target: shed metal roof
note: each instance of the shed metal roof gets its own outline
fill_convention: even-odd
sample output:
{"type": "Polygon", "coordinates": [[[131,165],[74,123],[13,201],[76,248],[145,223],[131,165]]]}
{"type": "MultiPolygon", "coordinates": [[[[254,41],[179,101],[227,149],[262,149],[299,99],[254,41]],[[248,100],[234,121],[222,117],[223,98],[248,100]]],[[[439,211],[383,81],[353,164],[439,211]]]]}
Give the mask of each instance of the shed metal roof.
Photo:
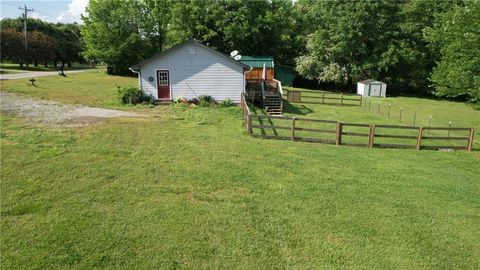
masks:
{"type": "Polygon", "coordinates": [[[263,68],[264,63],[267,67],[271,68],[274,68],[274,58],[271,56],[242,56],[240,60],[239,61],[251,67],[252,68],[263,68]]]}
{"type": "Polygon", "coordinates": [[[360,81],[357,83],[366,84],[367,84],[375,82],[380,83],[385,83],[377,80],[371,79],[367,79],[365,80],[360,81]]]}

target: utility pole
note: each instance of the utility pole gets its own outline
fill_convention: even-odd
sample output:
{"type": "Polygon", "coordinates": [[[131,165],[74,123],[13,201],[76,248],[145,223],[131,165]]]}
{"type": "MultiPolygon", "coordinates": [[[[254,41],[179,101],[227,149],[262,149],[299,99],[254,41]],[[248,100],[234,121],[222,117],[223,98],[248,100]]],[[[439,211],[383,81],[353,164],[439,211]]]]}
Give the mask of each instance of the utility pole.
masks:
{"type": "Polygon", "coordinates": [[[29,11],[33,11],[33,9],[28,9],[25,4],[24,7],[24,8],[19,7],[19,9],[24,11],[23,15],[24,23],[24,40],[25,38],[24,45],[24,54],[26,65],[28,68],[28,63],[27,54],[28,46],[27,29],[27,25],[28,13],[29,11]]]}

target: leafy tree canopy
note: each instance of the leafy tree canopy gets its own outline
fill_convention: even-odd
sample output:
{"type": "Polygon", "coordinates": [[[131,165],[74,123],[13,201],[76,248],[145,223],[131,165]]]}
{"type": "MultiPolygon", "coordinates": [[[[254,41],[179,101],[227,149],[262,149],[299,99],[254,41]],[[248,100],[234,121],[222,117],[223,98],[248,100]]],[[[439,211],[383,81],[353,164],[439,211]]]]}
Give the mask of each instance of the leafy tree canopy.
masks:
{"type": "Polygon", "coordinates": [[[425,37],[431,47],[439,52],[438,66],[434,69],[431,78],[436,90],[436,94],[440,96],[451,97],[466,96],[473,102],[480,103],[480,2],[476,1],[469,1],[463,6],[456,6],[447,12],[437,16],[434,25],[425,30],[425,37]]]}

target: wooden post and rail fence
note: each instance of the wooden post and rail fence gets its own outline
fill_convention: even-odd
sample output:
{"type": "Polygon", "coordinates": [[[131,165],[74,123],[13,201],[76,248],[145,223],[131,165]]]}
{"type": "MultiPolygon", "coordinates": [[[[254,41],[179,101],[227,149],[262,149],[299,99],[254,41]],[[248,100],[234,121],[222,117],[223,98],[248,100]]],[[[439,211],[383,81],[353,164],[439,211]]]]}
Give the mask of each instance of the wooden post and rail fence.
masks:
{"type": "Polygon", "coordinates": [[[361,146],[371,148],[377,147],[386,148],[400,148],[421,150],[422,149],[451,149],[472,151],[474,135],[474,128],[431,127],[419,127],[392,125],[352,123],[343,123],[338,121],[304,118],[282,116],[260,115],[252,114],[243,94],[241,95],[241,105],[243,116],[244,125],[247,129],[247,133],[254,137],[284,140],[323,143],[341,145],[361,146]],[[257,119],[282,120],[290,120],[291,124],[287,126],[255,124],[251,123],[253,118],[257,119]],[[454,145],[446,146],[442,145],[436,146],[421,144],[426,140],[432,140],[463,141],[467,144],[463,146],[454,145]],[[252,133],[254,129],[290,130],[290,136],[269,135],[252,133]],[[335,130],[331,129],[308,128],[298,126],[298,122],[310,122],[336,125],[335,130]],[[335,134],[335,138],[311,138],[298,136],[297,131],[302,131],[320,133],[335,134]],[[415,144],[376,143],[375,138],[402,139],[407,139],[414,140],[415,144]],[[386,134],[378,132],[378,129],[405,130],[416,131],[416,135],[408,135],[386,134]],[[345,136],[364,137],[368,139],[367,143],[348,143],[341,141],[345,136]],[[447,131],[449,136],[440,136],[424,135],[424,131],[435,131],[447,131]],[[345,131],[345,127],[353,127],[368,128],[368,132],[349,132],[345,131]],[[469,136],[450,136],[450,131],[467,131],[469,136]]]}
{"type": "Polygon", "coordinates": [[[362,106],[363,99],[362,95],[353,94],[335,93],[318,92],[295,90],[288,90],[287,95],[287,100],[290,102],[299,103],[322,104],[340,105],[357,106],[362,106]]]}

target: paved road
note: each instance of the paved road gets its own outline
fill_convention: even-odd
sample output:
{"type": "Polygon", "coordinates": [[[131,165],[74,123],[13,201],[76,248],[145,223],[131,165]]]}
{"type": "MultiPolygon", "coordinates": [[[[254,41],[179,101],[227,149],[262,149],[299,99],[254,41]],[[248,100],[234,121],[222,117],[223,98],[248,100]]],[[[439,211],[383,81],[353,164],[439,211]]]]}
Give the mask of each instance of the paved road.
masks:
{"type": "MultiPolygon", "coordinates": [[[[29,78],[45,76],[51,76],[58,75],[59,71],[35,71],[33,72],[28,72],[12,74],[1,74],[0,76],[0,80],[11,80],[16,79],[29,78]]],[[[96,69],[84,69],[82,70],[63,71],[66,74],[82,72],[90,71],[96,69]]]]}

